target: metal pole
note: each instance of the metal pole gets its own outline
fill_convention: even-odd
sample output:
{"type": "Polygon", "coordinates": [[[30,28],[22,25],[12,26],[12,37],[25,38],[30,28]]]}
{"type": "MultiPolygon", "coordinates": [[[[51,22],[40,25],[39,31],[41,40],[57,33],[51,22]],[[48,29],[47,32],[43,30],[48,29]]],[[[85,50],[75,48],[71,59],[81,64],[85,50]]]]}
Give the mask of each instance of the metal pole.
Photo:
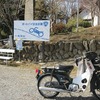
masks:
{"type": "Polygon", "coordinates": [[[33,0],[33,20],[35,20],[35,0],[33,0]]]}
{"type": "Polygon", "coordinates": [[[19,63],[21,61],[20,58],[20,53],[21,51],[19,49],[19,63]]]}
{"type": "Polygon", "coordinates": [[[78,32],[79,22],[79,0],[77,0],[77,27],[76,31],[78,32]]]}

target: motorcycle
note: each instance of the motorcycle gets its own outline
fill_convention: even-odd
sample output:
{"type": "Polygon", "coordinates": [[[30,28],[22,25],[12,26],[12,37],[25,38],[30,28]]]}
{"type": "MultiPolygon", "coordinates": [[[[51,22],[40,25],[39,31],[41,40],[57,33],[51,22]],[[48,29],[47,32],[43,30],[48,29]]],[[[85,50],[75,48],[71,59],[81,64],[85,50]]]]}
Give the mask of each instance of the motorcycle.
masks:
{"type": "Polygon", "coordinates": [[[78,68],[77,69],[77,74],[75,78],[71,78],[70,74],[72,70],[75,67],[72,65],[59,65],[55,67],[44,67],[40,70],[37,70],[37,74],[36,76],[38,81],[37,85],[39,93],[44,97],[47,98],[53,98],[57,96],[60,92],[75,93],[85,92],[85,91],[89,83],[90,85],[90,92],[92,92],[97,99],[100,100],[100,60],[96,53],[94,52],[87,52],[81,57],[79,57],[75,59],[75,63],[78,68]]]}

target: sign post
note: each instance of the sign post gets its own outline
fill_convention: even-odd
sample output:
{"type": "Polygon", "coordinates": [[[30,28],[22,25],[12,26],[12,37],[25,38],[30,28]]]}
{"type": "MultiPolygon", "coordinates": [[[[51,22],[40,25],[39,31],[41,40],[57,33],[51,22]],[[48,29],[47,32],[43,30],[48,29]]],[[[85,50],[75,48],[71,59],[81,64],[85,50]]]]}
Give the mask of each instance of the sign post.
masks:
{"type": "Polygon", "coordinates": [[[19,52],[19,62],[20,60],[20,51],[23,49],[22,40],[17,40],[16,43],[16,48],[19,52]]]}

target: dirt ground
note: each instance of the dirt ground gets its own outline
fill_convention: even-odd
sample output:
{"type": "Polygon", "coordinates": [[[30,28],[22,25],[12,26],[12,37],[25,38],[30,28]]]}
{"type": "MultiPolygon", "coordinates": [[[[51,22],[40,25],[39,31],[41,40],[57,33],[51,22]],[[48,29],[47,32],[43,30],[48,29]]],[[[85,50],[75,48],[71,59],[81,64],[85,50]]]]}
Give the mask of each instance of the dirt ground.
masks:
{"type": "MultiPolygon", "coordinates": [[[[47,64],[40,63],[40,64],[27,63],[22,64],[17,62],[17,64],[20,64],[20,66],[14,66],[0,65],[0,100],[49,100],[51,99],[46,99],[42,97],[39,93],[37,89],[37,81],[35,77],[36,77],[36,74],[34,69],[36,68],[40,68],[40,66],[44,66],[44,65],[46,66],[47,64]]],[[[89,86],[84,93],[80,93],[80,94],[78,93],[74,94],[74,93],[70,95],[71,94],[65,93],[61,93],[55,98],[51,100],[95,100],[97,99],[92,96],[92,93],[89,92],[89,86]]],[[[75,73],[76,69],[74,69],[72,75],[75,76],[75,73]]],[[[51,64],[49,63],[48,65],[57,64],[55,63],[51,63],[51,64]]],[[[65,62],[62,63],[65,64],[65,62]]]]}

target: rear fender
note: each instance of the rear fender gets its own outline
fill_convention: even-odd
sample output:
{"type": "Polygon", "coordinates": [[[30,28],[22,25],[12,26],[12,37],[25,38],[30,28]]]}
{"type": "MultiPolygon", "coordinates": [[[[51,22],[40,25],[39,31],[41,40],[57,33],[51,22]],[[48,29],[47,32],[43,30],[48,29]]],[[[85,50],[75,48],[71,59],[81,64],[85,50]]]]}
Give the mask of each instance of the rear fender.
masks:
{"type": "Polygon", "coordinates": [[[39,78],[40,77],[45,74],[44,73],[42,70],[38,70],[37,74],[36,75],[37,81],[39,78]]]}

